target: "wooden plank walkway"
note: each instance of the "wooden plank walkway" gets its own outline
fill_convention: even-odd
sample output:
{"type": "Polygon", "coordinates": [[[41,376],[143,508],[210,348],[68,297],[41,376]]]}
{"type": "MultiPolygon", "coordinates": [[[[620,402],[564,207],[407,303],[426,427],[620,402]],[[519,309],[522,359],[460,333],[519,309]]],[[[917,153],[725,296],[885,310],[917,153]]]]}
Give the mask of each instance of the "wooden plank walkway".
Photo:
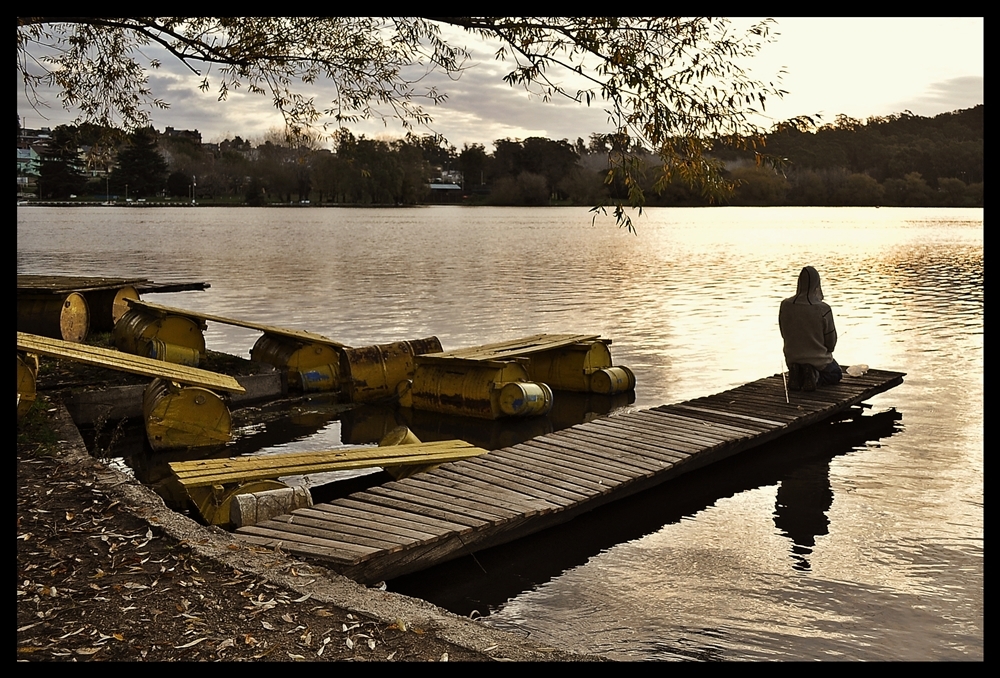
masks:
{"type": "Polygon", "coordinates": [[[789,392],[787,401],[781,375],[772,376],[717,394],[680,403],[598,419],[467,460],[445,464],[433,470],[237,530],[241,540],[324,561],[332,569],[365,584],[386,580],[540,531],[614,500],[618,500],[822,420],[902,383],[903,373],[875,370],[855,379],[846,375],[841,383],[811,392],[789,392]]]}

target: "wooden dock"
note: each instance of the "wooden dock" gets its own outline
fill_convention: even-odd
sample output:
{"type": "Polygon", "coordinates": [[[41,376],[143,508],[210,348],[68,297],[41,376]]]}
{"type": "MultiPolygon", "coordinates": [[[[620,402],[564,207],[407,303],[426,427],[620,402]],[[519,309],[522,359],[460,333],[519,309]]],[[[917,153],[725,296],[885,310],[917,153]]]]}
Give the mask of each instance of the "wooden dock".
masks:
{"type": "Polygon", "coordinates": [[[809,392],[788,392],[788,400],[781,375],[772,376],[711,396],[595,420],[473,458],[446,464],[433,470],[237,530],[236,535],[245,541],[324,561],[330,568],[365,584],[396,578],[478,550],[496,546],[572,519],[577,515],[654,486],[832,416],[902,383],[903,373],[873,370],[858,378],[845,375],[842,383],[809,392]]]}

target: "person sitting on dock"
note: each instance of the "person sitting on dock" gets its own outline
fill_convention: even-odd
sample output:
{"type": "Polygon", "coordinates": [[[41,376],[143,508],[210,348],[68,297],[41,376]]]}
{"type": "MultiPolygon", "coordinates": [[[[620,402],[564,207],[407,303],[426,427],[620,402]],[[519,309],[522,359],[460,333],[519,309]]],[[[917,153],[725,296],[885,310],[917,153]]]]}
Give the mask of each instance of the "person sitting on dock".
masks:
{"type": "Polygon", "coordinates": [[[813,391],[818,386],[838,383],[842,377],[842,369],[833,357],[837,336],[832,309],[823,300],[824,296],[820,284],[820,276],[813,266],[804,266],[799,274],[796,295],[781,301],[779,313],[779,327],[784,343],[784,357],[789,370],[788,386],[793,390],[813,391]]]}

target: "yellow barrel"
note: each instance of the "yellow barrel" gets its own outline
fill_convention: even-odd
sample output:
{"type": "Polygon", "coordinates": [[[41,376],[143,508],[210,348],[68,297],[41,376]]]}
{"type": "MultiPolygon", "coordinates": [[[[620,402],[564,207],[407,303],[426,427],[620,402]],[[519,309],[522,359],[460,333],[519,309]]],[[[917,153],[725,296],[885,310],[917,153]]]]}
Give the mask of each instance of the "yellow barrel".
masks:
{"type": "Polygon", "coordinates": [[[187,495],[197,508],[201,516],[207,524],[225,526],[231,524],[232,505],[240,495],[287,489],[287,485],[279,481],[270,479],[264,479],[247,482],[237,485],[206,487],[192,487],[187,490],[187,495]]]}
{"type": "Polygon", "coordinates": [[[90,310],[91,330],[97,332],[111,332],[117,322],[130,308],[127,299],[139,300],[140,296],[135,287],[129,285],[116,289],[88,291],[84,293],[90,310]]]}
{"type": "Polygon", "coordinates": [[[634,373],[626,366],[615,366],[599,370],[590,375],[591,392],[608,395],[626,392],[634,389],[636,383],[634,373]]]}
{"type": "Polygon", "coordinates": [[[294,338],[264,333],[250,350],[251,360],[272,365],[279,369],[287,370],[289,383],[308,391],[323,390],[337,390],[341,388],[340,369],[340,350],[328,344],[305,342],[294,338]]]}
{"type": "Polygon", "coordinates": [[[33,356],[25,356],[18,353],[17,358],[17,416],[21,417],[31,408],[36,399],[37,358],[33,356]]]}
{"type": "Polygon", "coordinates": [[[85,297],[76,291],[65,295],[50,294],[44,295],[17,295],[17,331],[73,342],[82,342],[88,335],[90,323],[90,312],[85,297]]]}
{"type": "Polygon", "coordinates": [[[591,390],[590,375],[596,370],[612,366],[611,354],[605,339],[591,342],[583,342],[530,354],[530,361],[528,371],[532,381],[544,383],[557,390],[587,392],[591,390]]]}
{"type": "Polygon", "coordinates": [[[426,338],[364,347],[343,349],[341,357],[340,372],[345,391],[353,403],[369,402],[397,396],[400,382],[413,378],[414,370],[414,356],[442,352],[442,345],[436,336],[426,338]]]}
{"type": "Polygon", "coordinates": [[[504,385],[500,391],[499,402],[501,410],[505,415],[520,417],[537,416],[546,414],[551,410],[553,402],[553,394],[551,388],[544,383],[528,382],[514,382],[504,385]]]}
{"type": "MultiPolygon", "coordinates": [[[[150,356],[152,342],[158,340],[168,347],[172,346],[189,349],[198,353],[200,360],[206,356],[204,333],[205,323],[180,315],[157,316],[138,309],[129,309],[116,323],[112,334],[113,344],[121,351],[142,356],[150,356]]],[[[180,358],[180,352],[163,350],[164,354],[171,353],[175,359],[180,358]]]]}
{"type": "Polygon", "coordinates": [[[145,390],[143,398],[143,411],[147,437],[153,450],[159,450],[224,444],[230,441],[232,424],[230,411],[221,397],[204,387],[182,386],[164,379],[157,378],[152,380],[145,390]]]}
{"type": "MultiPolygon", "coordinates": [[[[398,426],[387,433],[378,443],[378,447],[412,444],[418,444],[422,442],[407,426],[398,426]]],[[[406,465],[388,466],[383,469],[396,480],[400,480],[404,478],[436,468],[440,464],[410,464],[406,465]]]]}
{"type": "Polygon", "coordinates": [[[394,428],[379,440],[378,445],[379,447],[409,444],[418,444],[422,442],[408,427],[400,425],[394,428]]]}
{"type": "Polygon", "coordinates": [[[507,382],[529,381],[527,371],[521,360],[483,362],[458,360],[445,362],[439,361],[422,361],[417,357],[410,393],[413,408],[446,414],[454,414],[489,419],[497,419],[505,415],[500,406],[500,391],[507,382]]]}
{"type": "Polygon", "coordinates": [[[404,408],[413,408],[412,393],[412,379],[407,379],[398,383],[396,387],[396,395],[398,404],[404,408]]]}
{"type": "Polygon", "coordinates": [[[151,358],[167,362],[195,367],[199,365],[201,356],[197,349],[168,343],[155,338],[145,341],[146,349],[146,355],[151,358]]]}

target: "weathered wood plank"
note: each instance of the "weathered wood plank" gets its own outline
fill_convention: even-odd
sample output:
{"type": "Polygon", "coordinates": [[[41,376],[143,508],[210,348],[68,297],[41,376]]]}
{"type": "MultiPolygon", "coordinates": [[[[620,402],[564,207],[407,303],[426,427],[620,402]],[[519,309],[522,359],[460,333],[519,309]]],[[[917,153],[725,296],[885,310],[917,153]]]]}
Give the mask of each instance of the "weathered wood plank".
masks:
{"type": "Polygon", "coordinates": [[[480,361],[503,360],[527,356],[533,353],[551,350],[582,342],[599,340],[599,335],[566,334],[537,334],[527,337],[484,345],[468,347],[446,352],[427,354],[420,356],[420,361],[463,360],[480,361]]]}
{"type": "Polygon", "coordinates": [[[560,432],[559,439],[566,439],[589,443],[597,447],[601,446],[633,454],[657,458],[677,463],[681,463],[692,455],[703,451],[706,447],[696,448],[689,445],[686,450],[680,449],[682,445],[674,437],[664,436],[649,441],[645,440],[639,435],[630,436],[626,439],[619,435],[602,435],[596,432],[573,429],[567,429],[560,432]]]}
{"type": "Polygon", "coordinates": [[[316,518],[304,509],[297,509],[294,513],[258,523],[258,527],[279,527],[283,530],[306,536],[333,541],[345,542],[379,551],[390,551],[398,549],[402,544],[411,541],[394,539],[386,534],[366,530],[347,523],[328,520],[320,514],[320,518],[316,518]]]}
{"type": "Polygon", "coordinates": [[[467,534],[491,524],[490,520],[470,517],[461,513],[444,510],[437,505],[428,504],[419,497],[408,497],[401,500],[397,494],[387,494],[369,490],[351,495],[356,501],[393,508],[417,516],[426,516],[459,524],[471,529],[465,530],[467,534]]]}
{"type": "Polygon", "coordinates": [[[30,334],[17,332],[17,349],[30,353],[69,360],[149,377],[159,377],[183,384],[217,390],[240,393],[246,392],[236,379],[230,376],[192,367],[171,363],[100,347],[30,334]]]}
{"type": "Polygon", "coordinates": [[[600,478],[591,478],[576,474],[570,474],[562,467],[538,463],[536,459],[518,458],[501,459],[491,454],[491,458],[483,460],[484,465],[494,463],[501,467],[509,469],[520,477],[533,478],[543,482],[547,481],[561,488],[578,493],[582,496],[590,496],[592,492],[600,494],[607,491],[608,485],[604,484],[600,478]]]}
{"type": "MultiPolygon", "coordinates": [[[[672,452],[664,454],[658,451],[633,447],[624,442],[611,444],[607,439],[599,443],[594,443],[591,437],[585,436],[567,436],[551,442],[552,444],[589,453],[612,455],[616,456],[625,455],[634,460],[636,464],[645,463],[659,466],[658,470],[651,471],[655,473],[683,462],[687,457],[676,455],[672,452]]],[[[539,441],[538,444],[547,443],[550,441],[539,441]]]]}
{"type": "Polygon", "coordinates": [[[157,304],[146,301],[128,299],[128,303],[133,307],[141,309],[151,313],[158,314],[176,315],[256,330],[269,334],[297,339],[310,343],[317,343],[331,346],[337,348],[349,348],[345,345],[319,334],[306,331],[285,328],[195,311],[157,304]]]}
{"type": "Polygon", "coordinates": [[[660,436],[683,435],[692,440],[700,441],[701,445],[708,446],[720,443],[728,442],[759,433],[760,431],[749,433],[745,431],[737,431],[709,421],[692,418],[684,418],[665,412],[655,412],[643,417],[637,417],[628,423],[637,430],[655,437],[660,436]]]}
{"type": "Polygon", "coordinates": [[[411,477],[415,485],[429,488],[497,508],[504,512],[524,513],[528,515],[552,510],[554,505],[540,502],[539,500],[519,492],[514,492],[500,488],[493,484],[463,476],[459,479],[451,475],[449,471],[438,473],[436,468],[432,474],[422,473],[411,477]]]}
{"type": "MultiPolygon", "coordinates": [[[[345,534],[356,534],[386,541],[390,543],[407,543],[435,538],[437,534],[433,531],[422,531],[406,527],[401,527],[387,522],[379,523],[367,519],[342,514],[338,515],[310,507],[303,507],[294,511],[291,515],[297,521],[301,518],[307,518],[317,521],[316,526],[335,532],[340,530],[345,534]]],[[[276,520],[281,521],[284,517],[277,517],[276,520]]]]}
{"type": "Polygon", "coordinates": [[[550,484],[547,479],[539,479],[520,475],[501,465],[483,463],[485,457],[481,457],[474,460],[457,462],[453,467],[456,471],[471,474],[480,474],[481,479],[485,480],[491,478],[500,486],[514,488],[526,492],[531,492],[540,498],[564,505],[579,500],[587,496],[581,492],[568,489],[557,484],[550,484]]]}
{"type": "Polygon", "coordinates": [[[669,427],[674,426],[683,426],[724,435],[731,438],[737,438],[756,435],[774,429],[773,425],[737,420],[717,415],[702,413],[696,416],[691,413],[678,410],[650,412],[648,419],[639,419],[648,425],[669,427]]]}
{"type": "Polygon", "coordinates": [[[626,483],[637,475],[643,475],[635,467],[608,463],[604,460],[595,458],[585,459],[583,455],[573,450],[565,449],[558,452],[546,447],[522,443],[512,447],[499,450],[493,453],[498,459],[515,458],[521,458],[523,453],[540,462],[557,467],[562,467],[573,473],[579,473],[591,478],[602,480],[610,479],[626,483]]]}
{"type": "Polygon", "coordinates": [[[537,438],[516,445],[508,449],[517,450],[523,447],[528,450],[543,451],[552,456],[565,456],[570,458],[579,459],[581,463],[588,463],[605,473],[618,474],[631,478],[661,471],[672,463],[644,456],[640,456],[606,448],[601,448],[600,452],[596,452],[587,445],[564,440],[557,444],[542,438],[537,438]]]}
{"type": "Polygon", "coordinates": [[[348,470],[409,464],[424,464],[443,463],[485,454],[486,450],[472,446],[464,441],[443,441],[408,445],[338,449],[321,452],[293,453],[174,462],[168,465],[178,481],[185,487],[196,487],[243,482],[343,470],[348,470]]]}
{"type": "MultiPolygon", "coordinates": [[[[699,448],[712,446],[721,443],[729,442],[737,436],[712,430],[691,420],[680,420],[670,421],[665,418],[655,423],[667,425],[654,425],[653,420],[636,417],[628,421],[629,427],[640,434],[646,434],[647,439],[667,440],[671,438],[687,440],[699,448]]],[[[599,425],[595,425],[586,430],[598,430],[599,425]]]]}
{"type": "MultiPolygon", "coordinates": [[[[591,433],[599,433],[604,436],[609,435],[608,428],[614,428],[630,431],[634,435],[651,434],[656,438],[657,443],[675,451],[679,454],[689,454],[699,451],[706,443],[704,437],[692,434],[688,426],[656,427],[651,425],[652,416],[645,412],[641,412],[596,419],[578,427],[580,431],[591,433]]],[[[625,437],[625,433],[618,436],[625,437]]]]}
{"type": "Polygon", "coordinates": [[[336,513],[342,509],[348,509],[369,515],[374,520],[398,521],[402,524],[413,524],[418,529],[427,529],[439,533],[449,532],[466,533],[472,530],[472,526],[454,521],[442,519],[422,513],[416,513],[411,510],[406,510],[370,501],[357,501],[352,495],[329,503],[316,504],[313,508],[336,513]]]}
{"type": "Polygon", "coordinates": [[[353,543],[331,539],[313,537],[293,530],[286,529],[284,525],[271,520],[256,525],[240,528],[240,535],[246,534],[274,538],[280,540],[304,542],[333,550],[349,562],[360,556],[364,556],[379,552],[380,550],[353,543]]]}
{"type": "Polygon", "coordinates": [[[440,497],[441,505],[451,505],[478,509],[488,514],[495,519],[504,519],[521,514],[523,511],[504,502],[498,501],[493,498],[483,498],[476,489],[456,484],[445,484],[438,482],[433,478],[426,478],[421,474],[407,478],[405,492],[424,493],[422,496],[440,497]]]}
{"type": "Polygon", "coordinates": [[[499,506],[504,506],[528,514],[547,512],[558,506],[510,488],[501,488],[492,483],[480,480],[471,476],[459,474],[446,466],[434,469],[420,476],[447,487],[464,487],[475,491],[476,496],[485,498],[499,506]]]}
{"type": "Polygon", "coordinates": [[[491,524],[506,517],[492,509],[470,507],[461,505],[452,498],[424,490],[418,486],[409,486],[404,488],[383,486],[368,489],[365,494],[380,496],[386,499],[409,502],[416,512],[426,512],[439,509],[443,511],[444,515],[473,519],[485,524],[491,524]]]}

